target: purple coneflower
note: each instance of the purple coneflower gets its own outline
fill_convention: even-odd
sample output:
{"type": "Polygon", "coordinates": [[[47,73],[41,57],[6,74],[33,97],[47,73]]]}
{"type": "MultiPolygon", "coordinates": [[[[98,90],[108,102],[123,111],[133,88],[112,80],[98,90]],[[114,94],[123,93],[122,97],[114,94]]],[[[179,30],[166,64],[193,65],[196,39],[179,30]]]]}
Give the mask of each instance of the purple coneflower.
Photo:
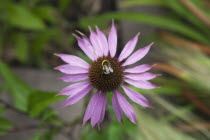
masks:
{"type": "Polygon", "coordinates": [[[118,58],[116,57],[117,43],[117,33],[116,28],[113,21],[112,26],[109,34],[107,39],[103,32],[97,27],[95,33],[90,27],[90,38],[88,39],[84,34],[80,33],[81,37],[74,35],[78,41],[79,46],[88,57],[93,61],[90,65],[85,61],[77,56],[64,54],[55,54],[68,64],[59,66],[54,68],[66,74],[61,79],[66,82],[73,82],[72,84],[62,90],[58,95],[69,95],[63,106],[65,107],[73,104],[77,102],[85,96],[90,93],[91,89],[95,91],[89,103],[84,116],[83,121],[83,125],[89,120],[91,120],[91,124],[93,127],[97,124],[100,125],[104,118],[107,104],[106,93],[112,93],[112,104],[118,120],[121,122],[123,113],[129,118],[131,122],[136,123],[136,115],[134,110],[130,103],[126,99],[123,95],[122,91],[134,102],[145,107],[150,107],[149,101],[145,97],[139,93],[126,86],[126,83],[142,89],[153,89],[158,87],[147,81],[154,78],[159,75],[145,72],[149,70],[153,67],[150,65],[144,64],[130,68],[126,67],[137,62],[143,58],[148,52],[153,44],[152,43],[143,48],[141,48],[132,54],[133,51],[137,43],[140,32],[134,38],[127,42],[127,43],[120,54],[118,58]]]}

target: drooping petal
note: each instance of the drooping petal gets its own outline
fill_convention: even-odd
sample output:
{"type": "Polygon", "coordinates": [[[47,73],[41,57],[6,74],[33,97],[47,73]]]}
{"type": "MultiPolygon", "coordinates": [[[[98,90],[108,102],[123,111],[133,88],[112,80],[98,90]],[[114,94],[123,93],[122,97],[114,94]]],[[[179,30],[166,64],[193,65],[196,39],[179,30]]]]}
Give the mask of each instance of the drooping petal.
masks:
{"type": "Polygon", "coordinates": [[[112,25],[111,29],[109,33],[108,40],[109,49],[111,57],[114,57],[116,53],[117,47],[117,32],[116,28],[114,24],[114,21],[112,21],[112,25]]]}
{"type": "Polygon", "coordinates": [[[112,96],[112,105],[116,114],[117,118],[121,123],[122,120],[122,111],[119,104],[115,93],[113,93],[112,96]]]}
{"type": "Polygon", "coordinates": [[[138,50],[127,59],[122,65],[123,66],[125,66],[133,64],[140,60],[147,54],[151,47],[154,43],[153,42],[151,43],[145,47],[138,50]]]}
{"type": "Polygon", "coordinates": [[[137,81],[129,79],[125,79],[124,81],[131,85],[132,85],[138,88],[145,89],[150,89],[159,88],[157,86],[147,81],[137,81]]]}
{"type": "Polygon", "coordinates": [[[69,86],[68,86],[61,90],[59,94],[57,95],[69,95],[73,94],[77,92],[79,92],[86,88],[90,85],[90,82],[88,81],[85,82],[75,83],[69,86]]]}
{"type": "Polygon", "coordinates": [[[60,71],[66,74],[77,74],[88,73],[88,69],[87,68],[83,68],[76,66],[72,66],[68,64],[64,64],[66,65],[62,65],[55,68],[55,69],[60,71]]]}
{"type": "Polygon", "coordinates": [[[88,69],[90,66],[89,64],[82,59],[78,57],[73,55],[61,54],[55,54],[55,55],[60,57],[63,61],[71,65],[72,66],[76,66],[88,69]]]}
{"type": "Polygon", "coordinates": [[[138,40],[138,38],[140,34],[139,32],[134,38],[128,41],[121,53],[118,59],[120,61],[121,61],[127,58],[133,51],[134,50],[138,40]]]}
{"type": "Polygon", "coordinates": [[[153,79],[159,75],[160,74],[155,74],[147,72],[143,73],[139,73],[131,74],[126,74],[124,75],[125,77],[133,80],[138,80],[136,81],[140,80],[145,81],[145,80],[149,80],[153,79]]]}
{"type": "Polygon", "coordinates": [[[116,93],[117,99],[122,110],[129,119],[131,122],[136,123],[136,115],[134,110],[130,103],[126,100],[124,96],[117,90],[116,89],[116,93]]]}
{"type": "Polygon", "coordinates": [[[99,93],[97,101],[97,106],[95,108],[91,117],[91,124],[93,128],[97,123],[99,123],[101,119],[103,114],[102,111],[106,111],[104,110],[103,109],[105,102],[106,97],[105,94],[101,93],[99,93]]]}
{"type": "Polygon", "coordinates": [[[132,68],[128,68],[124,70],[124,72],[131,73],[140,73],[145,72],[151,69],[153,66],[145,64],[143,64],[132,68]]]}
{"type": "MultiPolygon", "coordinates": [[[[101,115],[100,119],[98,123],[99,125],[104,119],[105,113],[107,105],[107,100],[106,96],[105,96],[103,104],[103,109],[102,107],[101,115]]],[[[104,92],[103,94],[105,94],[104,92]]]]}
{"type": "Polygon", "coordinates": [[[104,33],[96,26],[96,29],[99,41],[101,42],[104,54],[104,56],[108,56],[108,42],[106,37],[104,33]]]}
{"type": "Polygon", "coordinates": [[[83,97],[89,93],[89,92],[93,87],[94,86],[90,85],[81,91],[77,93],[72,94],[65,102],[63,106],[64,107],[71,105],[77,102],[83,98],[83,97]]]}
{"type": "Polygon", "coordinates": [[[95,52],[97,53],[95,54],[99,57],[103,56],[103,52],[102,45],[99,41],[97,34],[89,27],[90,33],[90,40],[95,52]]]}
{"type": "Polygon", "coordinates": [[[95,109],[96,105],[97,106],[98,97],[99,95],[97,91],[92,97],[87,107],[83,120],[83,124],[84,126],[86,122],[91,118],[92,114],[95,109]]]}
{"type": "Polygon", "coordinates": [[[67,74],[69,75],[65,75],[60,78],[62,80],[66,82],[77,82],[83,80],[88,79],[88,74],[67,74]]]}
{"type": "Polygon", "coordinates": [[[150,103],[149,102],[144,96],[137,92],[127,87],[122,85],[123,86],[121,86],[129,98],[134,102],[138,104],[146,107],[150,107],[150,103]]]}
{"type": "Polygon", "coordinates": [[[86,36],[85,37],[84,35],[82,39],[76,36],[75,36],[78,42],[78,45],[87,56],[93,61],[97,58],[96,57],[94,53],[93,48],[89,40],[86,36]]]}

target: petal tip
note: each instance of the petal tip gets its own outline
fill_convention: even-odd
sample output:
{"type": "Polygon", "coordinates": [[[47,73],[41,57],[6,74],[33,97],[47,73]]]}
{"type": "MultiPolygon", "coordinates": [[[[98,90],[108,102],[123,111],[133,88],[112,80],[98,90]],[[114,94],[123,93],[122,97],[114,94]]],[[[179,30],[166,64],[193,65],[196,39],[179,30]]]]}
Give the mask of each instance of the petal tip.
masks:
{"type": "Polygon", "coordinates": [[[98,26],[96,24],[95,26],[96,30],[99,30],[98,26]]]}
{"type": "Polygon", "coordinates": [[[140,37],[138,36],[142,33],[138,32],[136,36],[136,37],[140,37]]]}
{"type": "Polygon", "coordinates": [[[118,120],[122,125],[123,123],[122,119],[121,118],[120,120],[118,120]]]}
{"type": "Polygon", "coordinates": [[[155,42],[152,42],[148,45],[151,47],[154,43],[155,42]]]}
{"type": "Polygon", "coordinates": [[[52,68],[55,70],[59,70],[60,66],[58,66],[56,67],[52,68]]]}
{"type": "Polygon", "coordinates": [[[79,36],[73,33],[72,32],[72,36],[74,36],[77,40],[81,39],[79,36]]]}
{"type": "Polygon", "coordinates": [[[63,80],[62,77],[58,77],[57,80],[63,80]]]}
{"type": "Polygon", "coordinates": [[[131,122],[135,124],[137,123],[136,120],[136,118],[132,118],[134,119],[130,119],[131,122]]]}
{"type": "Polygon", "coordinates": [[[83,33],[77,30],[74,31],[76,32],[82,36],[85,36],[83,33]]]}
{"type": "Polygon", "coordinates": [[[93,32],[92,28],[90,27],[92,26],[88,26],[89,31],[92,32],[93,32]]]}
{"type": "Polygon", "coordinates": [[[150,104],[148,107],[149,108],[154,109],[154,106],[150,104]]]}
{"type": "Polygon", "coordinates": [[[155,76],[162,76],[162,74],[155,74],[155,76]]]}
{"type": "Polygon", "coordinates": [[[91,127],[94,128],[96,124],[97,123],[91,123],[91,127]]]}
{"type": "Polygon", "coordinates": [[[115,30],[116,30],[116,28],[115,23],[113,18],[112,20],[112,24],[111,28],[115,30]]]}
{"type": "Polygon", "coordinates": [[[67,106],[65,102],[60,108],[61,109],[65,108],[67,106]]]}
{"type": "Polygon", "coordinates": [[[152,67],[155,67],[159,64],[153,64],[152,67]]]}
{"type": "Polygon", "coordinates": [[[87,121],[83,121],[82,126],[83,128],[85,126],[86,122],[87,121]]]}
{"type": "Polygon", "coordinates": [[[60,54],[55,53],[52,55],[58,56],[60,54]]]}
{"type": "Polygon", "coordinates": [[[116,24],[114,23],[114,19],[112,17],[112,25],[116,24]]]}

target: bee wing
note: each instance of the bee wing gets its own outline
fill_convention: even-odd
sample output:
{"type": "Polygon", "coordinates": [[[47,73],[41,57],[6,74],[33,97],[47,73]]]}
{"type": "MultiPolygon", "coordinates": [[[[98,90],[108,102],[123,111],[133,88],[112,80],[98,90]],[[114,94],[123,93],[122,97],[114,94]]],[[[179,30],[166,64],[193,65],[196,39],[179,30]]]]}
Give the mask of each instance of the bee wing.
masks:
{"type": "Polygon", "coordinates": [[[108,66],[104,65],[105,70],[108,75],[110,73],[109,70],[108,66]]]}
{"type": "Polygon", "coordinates": [[[110,66],[109,68],[109,71],[112,72],[113,72],[113,70],[110,66]]]}

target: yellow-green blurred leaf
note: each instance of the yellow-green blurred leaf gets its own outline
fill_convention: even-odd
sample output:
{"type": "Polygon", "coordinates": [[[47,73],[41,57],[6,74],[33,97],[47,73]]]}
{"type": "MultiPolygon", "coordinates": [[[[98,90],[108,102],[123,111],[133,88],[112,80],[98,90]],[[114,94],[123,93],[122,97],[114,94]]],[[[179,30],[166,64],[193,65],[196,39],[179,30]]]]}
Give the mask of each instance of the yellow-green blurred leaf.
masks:
{"type": "Polygon", "coordinates": [[[104,26],[106,22],[110,21],[113,19],[117,20],[130,21],[147,24],[154,25],[160,27],[164,29],[168,29],[184,35],[187,37],[188,37],[203,43],[206,44],[210,43],[209,39],[205,36],[195,29],[190,27],[191,26],[186,25],[178,20],[176,20],[172,18],[161,16],[154,15],[150,14],[139,13],[129,12],[109,12],[111,13],[107,13],[97,16],[84,18],[80,20],[80,25],[85,28],[89,25],[93,26],[97,25],[101,26],[103,25],[104,26]]]}
{"type": "Polygon", "coordinates": [[[8,4],[6,8],[7,12],[6,11],[7,15],[6,17],[9,23],[16,27],[24,29],[37,30],[41,30],[45,28],[45,25],[43,21],[38,17],[31,12],[30,9],[22,5],[18,4],[14,4],[10,3],[11,4],[8,4]]]}
{"type": "Polygon", "coordinates": [[[8,91],[12,94],[15,105],[16,108],[22,111],[27,111],[27,101],[30,94],[32,93],[33,89],[31,88],[17,77],[10,69],[6,64],[1,61],[0,62],[0,74],[3,79],[5,83],[8,87],[8,91]]]}
{"type": "Polygon", "coordinates": [[[6,134],[8,130],[9,131],[12,127],[13,126],[12,123],[10,121],[2,117],[0,117],[0,135],[6,134]]]}
{"type": "Polygon", "coordinates": [[[125,0],[121,2],[120,3],[120,7],[125,8],[123,7],[128,7],[135,6],[144,5],[149,6],[147,5],[154,6],[166,6],[166,4],[160,0],[125,0]]]}
{"type": "Polygon", "coordinates": [[[42,110],[43,111],[48,107],[49,107],[50,104],[58,100],[63,98],[63,96],[56,96],[55,97],[56,93],[48,92],[41,91],[38,91],[34,92],[34,93],[30,95],[28,102],[28,110],[30,115],[34,117],[40,115],[41,112],[42,114],[42,110]]]}
{"type": "Polygon", "coordinates": [[[28,59],[29,52],[28,49],[29,51],[29,46],[28,41],[26,37],[27,36],[22,33],[19,33],[14,36],[15,48],[15,52],[16,56],[21,62],[26,63],[28,59]]]}

